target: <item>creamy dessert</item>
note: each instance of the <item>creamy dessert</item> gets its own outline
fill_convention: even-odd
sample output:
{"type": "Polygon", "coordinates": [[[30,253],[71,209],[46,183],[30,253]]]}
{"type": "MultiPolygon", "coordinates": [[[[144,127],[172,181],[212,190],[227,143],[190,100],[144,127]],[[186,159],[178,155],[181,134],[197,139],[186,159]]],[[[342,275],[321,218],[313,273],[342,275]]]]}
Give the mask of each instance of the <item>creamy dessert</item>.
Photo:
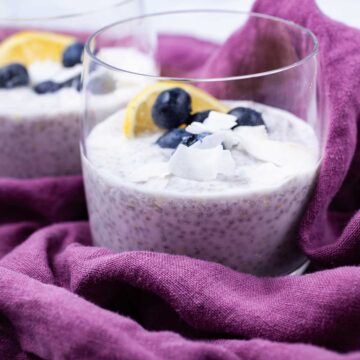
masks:
{"type": "Polygon", "coordinates": [[[133,99],[124,110],[110,116],[95,126],[85,141],[86,152],[82,155],[84,177],[94,244],[108,247],[118,251],[147,250],[186,255],[223,264],[237,270],[258,275],[275,275],[289,273],[302,265],[305,259],[297,245],[296,229],[315,180],[319,159],[317,138],[312,128],[302,120],[287,111],[248,101],[219,101],[197,88],[187,84],[163,83],[152,84],[133,99]]]}
{"type": "MultiPolygon", "coordinates": [[[[0,45],[0,141],[1,145],[0,160],[0,176],[24,178],[73,174],[80,174],[81,170],[79,143],[81,104],[80,90],[81,86],[82,59],[84,44],[78,41],[75,37],[36,31],[24,31],[7,38],[0,45]]],[[[87,86],[93,97],[93,103],[96,108],[96,116],[107,117],[123,104],[124,106],[143,83],[132,82],[119,76],[100,73],[100,69],[94,68],[87,86]],[[126,92],[119,84],[125,81],[127,86],[126,92]]],[[[145,69],[155,72],[153,63],[139,51],[120,48],[102,48],[97,55],[105,60],[111,57],[116,64],[126,66],[130,61],[145,69]]]]}

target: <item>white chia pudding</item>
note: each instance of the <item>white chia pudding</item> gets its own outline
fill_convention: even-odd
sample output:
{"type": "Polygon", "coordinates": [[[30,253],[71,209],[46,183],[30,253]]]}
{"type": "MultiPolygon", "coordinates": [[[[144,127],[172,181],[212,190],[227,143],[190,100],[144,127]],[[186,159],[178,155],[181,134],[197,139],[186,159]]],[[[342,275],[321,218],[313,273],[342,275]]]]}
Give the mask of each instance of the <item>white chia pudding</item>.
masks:
{"type": "MultiPolygon", "coordinates": [[[[7,77],[7,67],[0,69],[0,141],[1,145],[0,160],[0,176],[5,177],[30,178],[45,176],[55,176],[81,173],[81,161],[79,145],[80,131],[81,97],[79,90],[82,65],[76,64],[70,67],[64,67],[61,63],[45,60],[35,62],[27,67],[28,79],[16,86],[7,86],[6,81],[1,81],[7,77]]],[[[96,116],[108,117],[122,105],[125,105],[142,84],[132,84],[126,79],[127,89],[117,87],[123,79],[98,76],[98,70],[94,68],[91,85],[94,89],[93,104],[96,108],[96,116]]],[[[101,49],[98,57],[111,58],[121,64],[131,61],[146,69],[153,71],[153,63],[139,52],[134,50],[114,48],[101,49]]]]}
{"type": "MultiPolygon", "coordinates": [[[[0,176],[8,177],[27,178],[46,176],[52,176],[72,174],[79,174],[81,170],[79,143],[80,99],[78,92],[71,88],[63,89],[55,94],[38,95],[25,88],[8,91],[2,90],[0,94],[5,104],[11,104],[15,107],[0,106],[0,141],[1,145],[0,160],[0,176]]],[[[104,108],[104,113],[110,114],[115,105],[114,101],[104,108]]]]}
{"type": "MultiPolygon", "coordinates": [[[[312,128],[303,121],[290,113],[273,107],[247,101],[223,102],[231,107],[244,107],[260,111],[265,126],[242,126],[232,131],[237,140],[231,143],[223,131],[213,133],[205,148],[196,150],[201,141],[187,147],[182,144],[175,149],[163,148],[156,144],[159,134],[145,134],[128,140],[122,133],[124,112],[119,112],[96,125],[85,141],[86,153],[82,155],[84,177],[93,239],[96,245],[109,247],[117,251],[146,250],[185,255],[223,264],[239,271],[260,275],[272,276],[292,272],[306,261],[297,244],[297,226],[313,187],[319,162],[317,138],[312,128]],[[202,158],[197,158],[198,151],[210,151],[202,158]],[[216,158],[220,159],[215,166],[216,158]]],[[[186,129],[195,134],[200,133],[193,124],[186,129]]]]}

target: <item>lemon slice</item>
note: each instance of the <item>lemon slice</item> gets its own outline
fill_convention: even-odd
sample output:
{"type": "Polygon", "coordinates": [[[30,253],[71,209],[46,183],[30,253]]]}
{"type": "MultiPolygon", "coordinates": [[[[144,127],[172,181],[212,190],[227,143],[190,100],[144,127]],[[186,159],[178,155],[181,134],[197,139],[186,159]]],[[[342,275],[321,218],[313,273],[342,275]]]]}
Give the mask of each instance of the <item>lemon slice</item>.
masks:
{"type": "Polygon", "coordinates": [[[65,48],[75,41],[74,37],[47,32],[33,31],[22,31],[24,32],[19,32],[3,41],[0,44],[0,67],[12,63],[20,63],[27,66],[35,61],[42,60],[50,60],[60,62],[62,58],[62,54],[65,48]]]}
{"type": "Polygon", "coordinates": [[[163,82],[157,82],[146,87],[129,102],[125,111],[123,126],[123,130],[126,137],[131,138],[140,134],[160,131],[152,119],[151,112],[152,107],[158,95],[163,91],[174,87],[178,87],[188,92],[192,100],[192,111],[193,113],[210,109],[215,111],[224,112],[228,112],[229,108],[214,97],[199,88],[188,84],[171,81],[165,81],[163,82]]]}

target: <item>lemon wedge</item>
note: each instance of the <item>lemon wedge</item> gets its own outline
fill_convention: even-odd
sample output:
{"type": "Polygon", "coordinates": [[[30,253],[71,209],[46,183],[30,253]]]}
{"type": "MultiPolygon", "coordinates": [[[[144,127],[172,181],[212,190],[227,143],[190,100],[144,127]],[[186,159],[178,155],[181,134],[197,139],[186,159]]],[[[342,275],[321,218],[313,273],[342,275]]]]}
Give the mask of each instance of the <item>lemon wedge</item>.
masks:
{"type": "Polygon", "coordinates": [[[163,81],[154,83],[146,87],[131,100],[128,104],[124,114],[123,131],[127,138],[131,138],[140,134],[160,131],[152,119],[151,112],[152,107],[158,95],[165,90],[176,87],[183,89],[189,94],[192,100],[192,112],[194,113],[211,109],[212,110],[220,112],[226,112],[229,110],[227,106],[223,104],[214,97],[197,87],[184,83],[172,81],[163,81]]]}
{"type": "Polygon", "coordinates": [[[34,61],[49,60],[61,62],[63,52],[65,48],[75,41],[74,37],[47,32],[33,31],[22,31],[24,32],[19,32],[1,42],[0,45],[0,67],[12,63],[20,63],[27,66],[34,62],[34,61]]]}

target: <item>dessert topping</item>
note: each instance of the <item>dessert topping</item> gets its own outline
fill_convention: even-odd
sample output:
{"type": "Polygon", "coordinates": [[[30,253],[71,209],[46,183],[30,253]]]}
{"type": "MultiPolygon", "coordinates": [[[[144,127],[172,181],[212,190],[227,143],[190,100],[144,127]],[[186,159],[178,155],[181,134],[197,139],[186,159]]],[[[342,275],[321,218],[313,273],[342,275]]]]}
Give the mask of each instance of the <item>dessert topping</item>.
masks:
{"type": "MultiPolygon", "coordinates": [[[[180,89],[187,93],[191,98],[191,108],[194,113],[207,110],[210,108],[220,112],[228,112],[228,107],[209,94],[198,88],[188,84],[174,81],[166,81],[154,83],[146,87],[129,102],[125,111],[123,126],[124,135],[129,138],[148,132],[155,132],[161,130],[155,122],[152,115],[154,111],[155,118],[161,112],[161,119],[157,118],[157,123],[167,129],[171,128],[170,122],[173,128],[175,124],[179,124],[180,115],[176,113],[176,119],[165,118],[164,113],[158,109],[153,109],[153,105],[157,102],[158,95],[162,95],[159,101],[160,105],[164,101],[162,92],[175,89],[180,89]]],[[[180,98],[185,104],[187,97],[182,93],[179,95],[179,90],[174,91],[178,96],[170,95],[165,96],[165,102],[173,104],[168,99],[176,99],[175,104],[180,98]]],[[[188,104],[185,110],[181,110],[181,119],[184,113],[189,112],[188,104]]],[[[173,107],[168,114],[176,112],[173,107]]],[[[186,118],[182,120],[185,123],[188,119],[186,118]]]]}
{"type": "Polygon", "coordinates": [[[81,87],[81,77],[82,76],[78,75],[74,77],[62,82],[58,82],[50,80],[44,81],[38,84],[33,88],[36,93],[39,94],[53,93],[56,92],[61,89],[67,87],[71,87],[76,89],[79,91],[81,87]]]}
{"type": "Polygon", "coordinates": [[[81,65],[77,65],[71,68],[63,68],[60,64],[53,61],[45,61],[43,62],[37,61],[29,66],[29,72],[34,91],[39,94],[43,94],[57,91],[65,87],[72,87],[80,91],[81,65]]]}
{"type": "Polygon", "coordinates": [[[81,75],[82,70],[82,66],[81,63],[70,68],[61,68],[61,70],[56,73],[50,80],[52,80],[60,83],[65,82],[81,75]]]}
{"type": "Polygon", "coordinates": [[[69,45],[74,42],[74,38],[70,36],[57,34],[49,32],[33,31],[22,31],[24,32],[19,32],[7,38],[0,43],[0,66],[12,63],[20,63],[26,66],[36,61],[50,60],[55,61],[60,63],[64,49],[69,45]]]}
{"type": "Polygon", "coordinates": [[[170,148],[175,149],[183,140],[192,136],[193,135],[188,132],[182,128],[176,128],[168,131],[159,138],[156,142],[160,147],[165,148],[170,148]]]}
{"type": "Polygon", "coordinates": [[[208,132],[204,132],[199,134],[194,134],[188,133],[188,136],[184,136],[181,142],[183,144],[187,146],[191,146],[197,142],[202,142],[204,138],[211,134],[208,132]]]}
{"type": "Polygon", "coordinates": [[[190,116],[187,121],[187,124],[191,124],[193,122],[201,122],[201,123],[208,117],[211,110],[206,110],[204,111],[198,112],[191,115],[190,116]]]}
{"type": "Polygon", "coordinates": [[[169,165],[171,173],[179,177],[201,181],[215,180],[218,174],[223,174],[227,175],[232,173],[235,169],[235,162],[233,159],[229,150],[224,150],[221,145],[207,149],[199,149],[193,146],[188,147],[182,144],[180,144],[175,151],[169,161],[169,165]]]}
{"type": "Polygon", "coordinates": [[[222,113],[214,111],[210,111],[208,116],[202,123],[198,122],[193,122],[186,128],[189,133],[198,134],[204,132],[208,132],[212,133],[223,130],[231,130],[236,124],[236,117],[232,115],[222,113]]]}
{"type": "Polygon", "coordinates": [[[63,82],[62,83],[62,87],[70,87],[76,89],[77,91],[81,91],[82,85],[81,78],[81,74],[79,74],[63,82]]]}
{"type": "Polygon", "coordinates": [[[0,43],[0,64],[12,63],[0,69],[0,87],[5,88],[12,88],[18,86],[27,85],[31,82],[34,91],[39,94],[51,93],[55,92],[64,87],[73,87],[79,90],[81,86],[80,80],[81,68],[81,56],[83,48],[83,43],[74,42],[74,37],[47,32],[35,31],[23,31],[15,34],[0,43]],[[63,56],[65,69],[61,65],[61,60],[63,56]],[[28,70],[24,67],[28,65],[28,70]],[[65,68],[71,66],[71,68],[65,68]]]}
{"type": "Polygon", "coordinates": [[[224,149],[230,149],[237,145],[239,140],[238,139],[234,133],[234,132],[228,130],[226,131],[221,131],[211,134],[210,134],[202,139],[201,140],[201,141],[194,144],[194,147],[201,148],[209,148],[214,147],[220,145],[222,145],[224,149]]]}
{"type": "Polygon", "coordinates": [[[84,47],[84,43],[80,42],[76,42],[70,45],[64,50],[62,58],[62,64],[66,67],[72,67],[76,65],[77,64],[81,64],[82,62],[82,58],[84,47]]]}
{"type": "Polygon", "coordinates": [[[189,94],[184,90],[180,88],[176,87],[165,90],[160,93],[157,97],[151,111],[152,118],[156,125],[160,128],[167,129],[171,129],[176,128],[185,123],[190,115],[191,111],[191,98],[189,94]]]}
{"type": "Polygon", "coordinates": [[[147,164],[149,168],[146,172],[140,168],[138,178],[160,177],[164,178],[171,174],[180,177],[200,181],[210,181],[216,179],[218,174],[231,175],[235,170],[235,162],[230,150],[236,148],[263,162],[282,167],[294,167],[298,161],[313,163],[313,154],[302,145],[285,142],[271,140],[261,113],[250,108],[240,107],[234,108],[226,114],[220,106],[216,106],[220,111],[207,110],[216,104],[211,96],[199,89],[186,84],[175,87],[171,87],[169,83],[157,83],[150,86],[130,102],[126,111],[124,128],[126,136],[130,133],[127,127],[132,126],[130,131],[137,134],[149,130],[154,131],[163,128],[170,129],[155,142],[161,147],[175,149],[168,162],[162,163],[158,166],[147,164]],[[204,109],[199,110],[198,98],[203,102],[204,109]],[[191,108],[198,110],[191,115],[191,108]],[[207,96],[211,99],[206,102],[207,96]],[[138,126],[143,126],[139,131],[138,126]],[[188,127],[183,128],[186,123],[188,127]]]}
{"type": "Polygon", "coordinates": [[[38,94],[53,93],[57,91],[62,87],[61,84],[55,82],[50,80],[46,80],[48,81],[44,81],[38,84],[33,88],[36,93],[38,94]]]}
{"type": "Polygon", "coordinates": [[[271,140],[268,135],[265,126],[258,126],[254,127],[246,126],[239,127],[234,130],[238,140],[238,148],[243,150],[255,158],[262,161],[272,163],[277,166],[296,168],[300,162],[303,165],[305,164],[313,164],[316,159],[316,153],[310,150],[304,146],[299,144],[288,142],[271,140]]]}
{"type": "Polygon", "coordinates": [[[8,89],[20,86],[26,86],[29,82],[29,76],[27,70],[23,65],[16,63],[2,67],[0,70],[0,88],[6,88],[8,89]]]}
{"type": "Polygon", "coordinates": [[[236,123],[235,127],[242,126],[260,126],[265,125],[261,113],[258,112],[250,108],[242,107],[237,107],[227,112],[230,114],[236,117],[236,123]]]}
{"type": "Polygon", "coordinates": [[[32,85],[35,85],[47,80],[54,80],[54,76],[59,73],[62,69],[62,67],[60,63],[54,61],[48,60],[44,60],[46,61],[35,61],[31,64],[28,66],[28,70],[30,79],[32,85]]]}

